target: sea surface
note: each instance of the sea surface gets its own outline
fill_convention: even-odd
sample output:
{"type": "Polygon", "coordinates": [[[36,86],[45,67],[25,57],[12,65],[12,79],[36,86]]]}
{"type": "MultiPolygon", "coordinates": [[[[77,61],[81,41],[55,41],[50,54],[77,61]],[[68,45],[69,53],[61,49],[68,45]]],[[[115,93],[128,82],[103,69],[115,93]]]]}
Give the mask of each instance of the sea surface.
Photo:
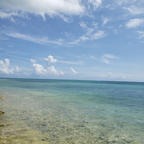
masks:
{"type": "Polygon", "coordinates": [[[144,144],[144,83],[130,82],[118,82],[96,81],[85,81],[63,80],[51,80],[29,79],[0,79],[0,110],[5,112],[5,114],[0,116],[0,144],[144,144]]]}

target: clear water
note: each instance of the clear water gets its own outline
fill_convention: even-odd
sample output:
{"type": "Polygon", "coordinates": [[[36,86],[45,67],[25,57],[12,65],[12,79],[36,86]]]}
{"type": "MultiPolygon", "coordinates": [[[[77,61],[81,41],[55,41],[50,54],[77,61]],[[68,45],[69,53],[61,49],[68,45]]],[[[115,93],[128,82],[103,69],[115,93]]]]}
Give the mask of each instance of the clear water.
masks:
{"type": "Polygon", "coordinates": [[[0,99],[0,110],[4,110],[5,114],[0,116],[0,144],[144,144],[144,83],[120,82],[108,82],[86,81],[45,80],[27,79],[0,79],[0,95],[3,99],[0,99]]]}

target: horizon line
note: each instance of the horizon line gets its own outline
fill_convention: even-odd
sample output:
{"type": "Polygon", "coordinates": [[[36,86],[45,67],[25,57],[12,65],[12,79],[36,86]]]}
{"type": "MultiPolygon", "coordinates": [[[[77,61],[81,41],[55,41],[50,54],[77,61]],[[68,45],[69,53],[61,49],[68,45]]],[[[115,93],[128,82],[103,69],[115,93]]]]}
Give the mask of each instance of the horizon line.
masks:
{"type": "Polygon", "coordinates": [[[103,80],[98,80],[84,79],[64,79],[58,78],[60,79],[50,78],[37,78],[39,77],[35,78],[31,78],[27,77],[29,78],[19,77],[0,77],[0,79],[24,79],[31,80],[29,79],[34,80],[56,80],[71,81],[88,81],[103,82],[116,82],[131,83],[144,83],[144,81],[130,81],[124,80],[126,81],[122,80],[124,81],[120,80],[105,80],[101,79],[103,80]]]}

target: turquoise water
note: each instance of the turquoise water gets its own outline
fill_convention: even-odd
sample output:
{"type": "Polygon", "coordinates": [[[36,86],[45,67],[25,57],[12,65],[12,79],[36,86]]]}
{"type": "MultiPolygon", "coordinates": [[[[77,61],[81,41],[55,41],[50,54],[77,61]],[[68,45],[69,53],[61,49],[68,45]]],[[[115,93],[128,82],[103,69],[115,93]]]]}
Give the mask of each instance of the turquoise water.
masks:
{"type": "Polygon", "coordinates": [[[54,80],[19,79],[0,79],[0,96],[2,96],[2,100],[0,100],[0,110],[4,110],[5,114],[0,116],[0,144],[71,144],[144,144],[144,137],[144,83],[124,82],[109,82],[87,81],[54,80]]]}

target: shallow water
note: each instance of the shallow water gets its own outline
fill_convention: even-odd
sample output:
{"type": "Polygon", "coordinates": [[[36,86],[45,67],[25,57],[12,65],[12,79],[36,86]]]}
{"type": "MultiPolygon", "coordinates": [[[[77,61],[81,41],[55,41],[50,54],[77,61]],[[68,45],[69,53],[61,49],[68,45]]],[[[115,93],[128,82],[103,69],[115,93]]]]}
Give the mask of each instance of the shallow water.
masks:
{"type": "Polygon", "coordinates": [[[143,135],[144,137],[144,83],[115,82],[78,81],[51,80],[13,79],[0,79],[0,94],[3,98],[0,102],[0,110],[5,111],[5,114],[0,116],[0,144],[143,144],[144,142],[143,135]]]}

